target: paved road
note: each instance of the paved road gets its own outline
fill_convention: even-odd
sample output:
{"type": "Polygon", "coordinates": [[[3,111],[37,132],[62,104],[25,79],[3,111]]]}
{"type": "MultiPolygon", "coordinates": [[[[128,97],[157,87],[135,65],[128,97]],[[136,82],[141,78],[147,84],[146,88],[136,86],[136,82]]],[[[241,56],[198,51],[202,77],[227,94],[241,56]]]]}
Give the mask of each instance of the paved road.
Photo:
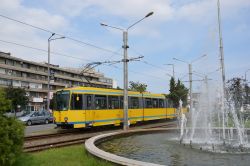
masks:
{"type": "Polygon", "coordinates": [[[26,126],[25,133],[25,135],[32,135],[46,133],[56,131],[55,127],[57,126],[54,124],[40,124],[42,125],[38,125],[26,126]]]}

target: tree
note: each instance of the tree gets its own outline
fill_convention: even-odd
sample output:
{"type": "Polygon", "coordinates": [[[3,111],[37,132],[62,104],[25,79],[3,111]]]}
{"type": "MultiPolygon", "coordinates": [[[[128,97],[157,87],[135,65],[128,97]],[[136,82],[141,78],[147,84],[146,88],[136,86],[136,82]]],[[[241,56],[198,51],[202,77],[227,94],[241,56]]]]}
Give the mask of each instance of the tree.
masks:
{"type": "Polygon", "coordinates": [[[132,91],[137,91],[141,93],[145,92],[147,88],[147,85],[143,83],[135,82],[131,81],[129,82],[130,84],[129,89],[132,91]]]}
{"type": "Polygon", "coordinates": [[[234,78],[233,78],[227,81],[227,93],[228,93],[227,97],[229,97],[228,100],[230,99],[229,103],[230,102],[233,102],[236,109],[236,110],[240,110],[241,107],[243,103],[243,99],[245,98],[244,92],[243,81],[241,78],[236,77],[234,78]]]}
{"type": "Polygon", "coordinates": [[[169,90],[170,92],[168,96],[169,99],[173,101],[173,103],[174,107],[178,107],[179,105],[179,100],[181,99],[183,103],[183,106],[186,106],[187,102],[187,100],[188,90],[180,80],[179,79],[177,83],[176,84],[174,79],[173,76],[170,80],[170,90],[169,90]]]}
{"type": "Polygon", "coordinates": [[[13,165],[15,162],[17,157],[21,154],[23,145],[24,132],[24,128],[23,124],[14,118],[5,117],[3,113],[11,108],[11,100],[7,99],[6,93],[4,89],[0,89],[0,165],[9,166],[13,165]]]}
{"type": "Polygon", "coordinates": [[[0,88],[0,115],[4,114],[5,112],[10,110],[11,108],[11,100],[10,100],[6,98],[6,94],[4,90],[0,88]]]}
{"type": "Polygon", "coordinates": [[[22,108],[26,108],[24,107],[28,104],[29,100],[28,95],[27,97],[25,89],[19,88],[8,87],[7,89],[6,87],[6,95],[7,99],[11,100],[11,102],[12,108],[10,108],[16,110],[18,109],[18,105],[22,108]]]}

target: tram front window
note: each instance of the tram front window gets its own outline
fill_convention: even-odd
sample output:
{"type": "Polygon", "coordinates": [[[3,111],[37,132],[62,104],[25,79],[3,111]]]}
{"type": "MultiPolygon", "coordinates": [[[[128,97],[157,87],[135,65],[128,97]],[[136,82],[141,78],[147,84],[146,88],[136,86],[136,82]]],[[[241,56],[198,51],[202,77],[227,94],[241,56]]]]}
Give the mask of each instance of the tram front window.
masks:
{"type": "Polygon", "coordinates": [[[69,91],[60,91],[56,93],[56,110],[63,111],[68,110],[69,106],[69,91]]]}

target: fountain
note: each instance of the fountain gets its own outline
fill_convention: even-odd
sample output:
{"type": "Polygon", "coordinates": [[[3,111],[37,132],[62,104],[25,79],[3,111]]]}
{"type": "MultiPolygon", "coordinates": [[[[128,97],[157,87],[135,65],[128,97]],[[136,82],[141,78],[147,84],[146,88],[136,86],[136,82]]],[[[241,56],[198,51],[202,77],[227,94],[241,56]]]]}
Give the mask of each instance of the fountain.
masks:
{"type": "MultiPolygon", "coordinates": [[[[237,112],[240,113],[240,110],[236,110],[234,102],[230,94],[228,95],[227,100],[223,98],[220,94],[217,94],[217,98],[212,98],[209,96],[216,96],[212,90],[213,89],[208,89],[208,85],[205,84],[199,98],[199,102],[196,106],[196,111],[192,110],[192,119],[189,119],[187,123],[189,130],[184,136],[182,131],[187,127],[180,125],[180,142],[184,144],[191,143],[193,147],[204,150],[209,151],[221,153],[227,153],[242,152],[246,153],[250,152],[248,140],[247,135],[247,131],[245,130],[243,118],[238,118],[237,112]],[[224,117],[222,116],[225,115],[224,120],[220,120],[224,117]],[[225,124],[222,123],[225,122],[225,124]]],[[[181,101],[180,106],[181,108],[181,101]]]]}
{"type": "MultiPolygon", "coordinates": [[[[110,160],[116,162],[120,160],[119,164],[129,165],[138,160],[144,162],[135,164],[136,165],[146,165],[145,163],[152,165],[152,163],[167,165],[240,165],[244,166],[249,165],[250,159],[250,148],[247,131],[244,126],[244,120],[239,118],[237,114],[241,110],[237,110],[234,106],[234,103],[229,95],[226,100],[222,99],[220,94],[205,84],[197,104],[193,107],[196,109],[189,112],[193,116],[182,114],[182,100],[179,101],[178,116],[178,124],[179,128],[173,129],[151,129],[108,134],[97,141],[92,143],[98,146],[98,149],[104,150],[98,155],[102,157],[106,155],[101,154],[108,152],[107,156],[112,156],[110,153],[115,154],[116,157],[110,160]],[[128,163],[125,158],[133,160],[129,163],[128,163]],[[225,114],[224,125],[222,118],[225,114]],[[225,137],[223,136],[223,132],[225,132],[225,137]],[[209,96],[217,96],[212,98],[209,96]],[[224,100],[225,104],[221,104],[224,100]]],[[[104,159],[109,159],[108,157],[104,159]]]]}

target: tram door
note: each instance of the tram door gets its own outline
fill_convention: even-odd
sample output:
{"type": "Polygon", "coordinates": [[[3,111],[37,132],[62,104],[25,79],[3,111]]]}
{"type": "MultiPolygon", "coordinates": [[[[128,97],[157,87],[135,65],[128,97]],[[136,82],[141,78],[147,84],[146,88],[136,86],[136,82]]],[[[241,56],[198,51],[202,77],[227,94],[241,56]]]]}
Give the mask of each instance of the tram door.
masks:
{"type": "Polygon", "coordinates": [[[85,96],[86,106],[86,114],[85,119],[86,125],[91,125],[89,126],[93,125],[94,117],[94,110],[95,112],[94,107],[94,99],[93,95],[86,94],[88,95],[85,96]]]}
{"type": "Polygon", "coordinates": [[[70,119],[69,123],[70,122],[72,122],[74,124],[74,128],[78,128],[85,127],[85,111],[83,106],[84,106],[83,102],[84,104],[83,94],[78,94],[76,93],[71,95],[71,105],[70,107],[71,111],[69,111],[68,116],[70,119]]]}

